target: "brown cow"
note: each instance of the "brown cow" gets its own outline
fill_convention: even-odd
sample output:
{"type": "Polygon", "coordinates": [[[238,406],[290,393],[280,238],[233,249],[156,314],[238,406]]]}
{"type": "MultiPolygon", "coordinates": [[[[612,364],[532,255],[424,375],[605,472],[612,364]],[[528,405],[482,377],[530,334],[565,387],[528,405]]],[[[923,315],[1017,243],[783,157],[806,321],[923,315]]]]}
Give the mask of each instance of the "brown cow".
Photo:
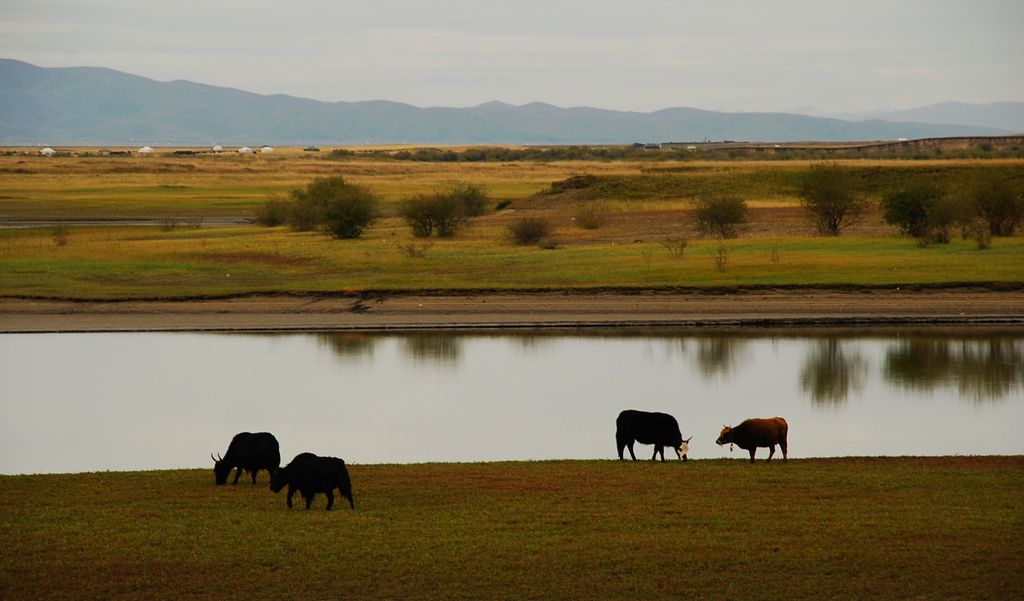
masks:
{"type": "Polygon", "coordinates": [[[749,451],[751,464],[754,462],[756,447],[768,447],[770,451],[767,462],[774,456],[776,443],[781,448],[784,460],[787,461],[787,443],[788,425],[785,419],[778,417],[759,419],[748,419],[735,427],[724,426],[716,443],[719,445],[734,444],[745,450],[749,451]]]}

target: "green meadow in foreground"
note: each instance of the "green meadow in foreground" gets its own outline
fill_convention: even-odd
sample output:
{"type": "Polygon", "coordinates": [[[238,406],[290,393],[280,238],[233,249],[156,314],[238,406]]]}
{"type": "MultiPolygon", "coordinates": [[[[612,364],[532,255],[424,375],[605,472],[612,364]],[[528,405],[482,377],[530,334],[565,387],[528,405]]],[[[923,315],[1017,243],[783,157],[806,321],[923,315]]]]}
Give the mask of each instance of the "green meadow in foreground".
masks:
{"type": "Polygon", "coordinates": [[[0,477],[0,597],[7,599],[249,599],[258,598],[449,599],[456,598],[647,599],[1023,599],[1024,581],[1020,552],[1024,545],[1024,457],[816,459],[752,464],[736,460],[673,462],[564,461],[467,464],[351,465],[356,511],[338,505],[333,512],[322,511],[326,500],[319,495],[312,510],[286,509],[284,495],[269,493],[265,472],[256,485],[214,486],[211,470],[197,470],[0,477]]]}
{"type": "Polygon", "coordinates": [[[774,239],[692,240],[681,257],[675,259],[660,241],[572,243],[552,250],[511,244],[500,225],[478,226],[455,240],[416,240],[393,219],[369,229],[362,239],[338,241],[318,233],[296,233],[283,228],[242,227],[162,230],[154,227],[68,228],[61,244],[48,229],[0,230],[0,294],[76,298],[174,298],[243,293],[364,291],[483,290],[768,286],[874,286],[1018,283],[1024,281],[1024,238],[997,238],[988,250],[979,250],[974,242],[957,239],[948,244],[918,248],[913,240],[894,237],[782,237],[774,239]],[[421,249],[424,256],[414,257],[405,252],[409,244],[421,249]]]}

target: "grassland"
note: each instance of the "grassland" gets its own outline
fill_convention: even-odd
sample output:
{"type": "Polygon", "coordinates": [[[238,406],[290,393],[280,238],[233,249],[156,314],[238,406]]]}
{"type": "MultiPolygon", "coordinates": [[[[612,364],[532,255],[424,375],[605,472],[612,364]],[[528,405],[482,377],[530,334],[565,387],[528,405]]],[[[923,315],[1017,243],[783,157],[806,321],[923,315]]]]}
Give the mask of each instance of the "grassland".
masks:
{"type": "Polygon", "coordinates": [[[326,512],[322,495],[311,510],[286,510],[283,496],[268,492],[264,473],[258,485],[215,487],[209,470],[0,477],[0,535],[0,595],[5,599],[249,599],[253,598],[454,599],[673,599],[677,598],[746,599],[896,598],[907,599],[1010,599],[1024,596],[1019,550],[1024,544],[1024,459],[975,457],[806,460],[754,465],[729,460],[658,464],[611,461],[350,466],[357,507],[326,512]]]}
{"type": "MultiPolygon", "coordinates": [[[[307,155],[295,151],[267,157],[203,156],[41,158],[26,156],[1,156],[0,221],[49,220],[151,220],[167,227],[76,227],[57,232],[50,228],[0,229],[0,295],[75,298],[171,298],[263,292],[478,290],[772,286],[868,286],[978,284],[1019,284],[1024,281],[1024,239],[999,237],[986,252],[967,239],[921,249],[883,222],[877,207],[839,238],[817,238],[799,208],[795,190],[808,162],[697,162],[583,161],[491,163],[425,163],[307,155]],[[382,196],[385,217],[356,241],[335,241],[321,234],[257,227],[179,227],[215,218],[249,219],[269,196],[285,194],[317,177],[334,173],[370,187],[382,196]],[[398,202],[409,195],[437,190],[457,181],[485,185],[495,201],[508,201],[508,208],[472,220],[471,228],[452,240],[417,241],[396,215],[398,202]],[[750,221],[740,238],[723,242],[700,238],[693,225],[692,204],[697,197],[739,195],[752,207],[750,221]],[[517,247],[509,239],[507,226],[524,215],[542,215],[555,225],[553,248],[517,247]],[[597,207],[606,217],[598,229],[581,229],[576,218],[582,207],[597,207]],[[585,189],[553,190],[551,184],[580,173],[594,176],[594,184],[585,189]],[[683,258],[672,258],[664,243],[681,237],[690,241],[683,258]],[[410,243],[425,257],[410,257],[410,243]]],[[[994,175],[1024,182],[1024,160],[864,161],[849,161],[864,192],[872,198],[909,181],[926,179],[955,190],[963,182],[994,175]]]]}

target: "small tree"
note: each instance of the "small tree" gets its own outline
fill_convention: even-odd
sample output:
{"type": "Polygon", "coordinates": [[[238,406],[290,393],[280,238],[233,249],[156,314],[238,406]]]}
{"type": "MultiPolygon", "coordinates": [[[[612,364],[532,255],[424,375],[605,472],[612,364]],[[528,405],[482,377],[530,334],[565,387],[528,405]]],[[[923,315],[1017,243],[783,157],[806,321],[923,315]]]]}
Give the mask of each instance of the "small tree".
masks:
{"type": "Polygon", "coordinates": [[[484,186],[462,182],[456,182],[446,194],[456,198],[463,206],[465,217],[474,217],[483,215],[487,213],[488,207],[492,202],[484,186]]]}
{"type": "Polygon", "coordinates": [[[346,182],[340,175],[324,178],[318,178],[304,188],[292,190],[290,194],[294,202],[292,209],[290,224],[297,230],[309,230],[320,226],[336,238],[355,238],[360,236],[363,230],[379,218],[379,198],[366,187],[346,182]]]}
{"type": "Polygon", "coordinates": [[[971,194],[971,201],[977,215],[986,221],[989,225],[992,235],[999,236],[1011,236],[1024,220],[1024,196],[1009,183],[1005,178],[993,177],[976,183],[971,194]]]}
{"type": "Polygon", "coordinates": [[[696,202],[695,217],[698,230],[705,235],[712,235],[722,239],[736,237],[739,226],[747,222],[748,209],[744,200],[737,197],[724,197],[714,198],[704,197],[696,202]]]}
{"type": "Polygon", "coordinates": [[[549,221],[542,217],[524,217],[511,224],[509,228],[514,242],[519,245],[538,244],[551,236],[552,228],[549,221]]]}
{"type": "Polygon", "coordinates": [[[883,217],[886,222],[898,226],[903,233],[925,240],[931,237],[933,228],[933,218],[943,196],[943,191],[933,185],[927,184],[918,184],[887,194],[882,198],[883,217]]]}
{"type": "Polygon", "coordinates": [[[287,224],[291,219],[292,209],[293,202],[285,198],[278,196],[272,196],[266,200],[263,206],[257,208],[255,212],[255,222],[259,225],[271,227],[287,224]]]}
{"type": "Polygon", "coordinates": [[[452,237],[469,222],[465,212],[465,206],[459,197],[441,192],[427,195],[419,195],[405,199],[399,207],[399,212],[409,226],[415,236],[420,237],[428,237],[435,233],[440,237],[452,237]]]}
{"type": "Polygon", "coordinates": [[[868,206],[867,200],[855,189],[853,180],[848,169],[836,163],[829,164],[813,164],[799,185],[799,193],[802,205],[808,212],[820,233],[835,236],[862,216],[868,206]]]}

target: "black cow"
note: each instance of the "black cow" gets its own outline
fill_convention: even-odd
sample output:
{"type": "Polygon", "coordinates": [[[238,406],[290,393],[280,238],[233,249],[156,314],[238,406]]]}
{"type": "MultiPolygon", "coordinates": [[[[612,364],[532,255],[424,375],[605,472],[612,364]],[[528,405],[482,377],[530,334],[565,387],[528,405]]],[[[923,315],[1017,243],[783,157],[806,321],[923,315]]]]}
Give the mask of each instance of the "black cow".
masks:
{"type": "Polygon", "coordinates": [[[746,420],[734,427],[724,426],[716,443],[717,445],[734,444],[749,452],[751,464],[755,459],[755,455],[757,447],[768,447],[770,451],[767,462],[771,460],[775,452],[775,444],[779,445],[783,454],[783,462],[787,461],[788,441],[788,423],[781,416],[771,418],[754,418],[746,420]]]}
{"type": "Polygon", "coordinates": [[[334,501],[333,489],[338,488],[342,497],[347,498],[353,511],[354,505],[350,478],[344,460],[333,457],[320,457],[311,453],[300,453],[286,467],[275,470],[271,476],[270,489],[277,494],[286,484],[288,486],[287,507],[292,509],[292,496],[297,489],[305,499],[306,509],[310,509],[312,501],[316,493],[325,493],[328,500],[326,509],[331,511],[334,501]]]}
{"type": "Polygon", "coordinates": [[[664,462],[664,447],[669,446],[675,450],[679,459],[687,460],[688,445],[689,439],[683,440],[677,421],[673,416],[663,413],[626,410],[620,413],[616,421],[616,439],[618,455],[620,460],[624,459],[623,449],[627,447],[633,460],[637,460],[633,448],[634,442],[654,445],[653,462],[660,452],[662,462],[664,462]]]}
{"type": "Polygon", "coordinates": [[[273,434],[265,432],[255,433],[243,432],[234,436],[223,458],[211,456],[215,463],[214,470],[216,484],[221,485],[225,484],[232,469],[237,468],[233,484],[237,484],[243,470],[250,472],[253,484],[255,484],[258,470],[266,470],[272,474],[280,465],[279,443],[273,434]]]}

